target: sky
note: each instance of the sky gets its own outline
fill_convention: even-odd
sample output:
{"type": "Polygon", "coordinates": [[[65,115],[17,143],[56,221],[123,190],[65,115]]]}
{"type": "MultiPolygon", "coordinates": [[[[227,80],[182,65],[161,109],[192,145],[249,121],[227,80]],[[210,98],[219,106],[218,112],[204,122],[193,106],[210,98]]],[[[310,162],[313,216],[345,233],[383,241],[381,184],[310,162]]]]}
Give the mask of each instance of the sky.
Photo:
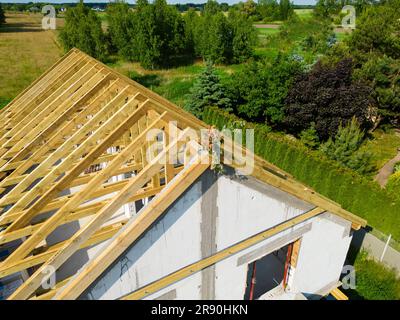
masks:
{"type": "MultiPolygon", "coordinates": [[[[0,3],[4,2],[5,3],[18,3],[37,2],[41,2],[62,3],[70,3],[77,2],[77,0],[0,0],[0,3]]],[[[182,3],[204,3],[208,0],[167,0],[167,2],[171,4],[182,3]]],[[[296,4],[315,4],[316,0],[291,0],[296,4]]],[[[218,2],[225,2],[231,4],[236,3],[241,1],[239,0],[218,0],[218,2]]],[[[85,0],[83,1],[88,3],[92,2],[110,2],[106,0],[85,0]]],[[[128,0],[129,3],[134,3],[134,0],[128,0]]]]}

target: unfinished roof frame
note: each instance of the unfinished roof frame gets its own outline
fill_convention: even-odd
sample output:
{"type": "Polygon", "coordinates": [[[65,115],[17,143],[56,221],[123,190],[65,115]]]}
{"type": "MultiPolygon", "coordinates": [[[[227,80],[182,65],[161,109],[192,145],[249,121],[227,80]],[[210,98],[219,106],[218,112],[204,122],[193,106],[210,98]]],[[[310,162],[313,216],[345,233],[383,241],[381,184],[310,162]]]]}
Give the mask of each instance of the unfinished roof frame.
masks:
{"type": "MultiPolygon", "coordinates": [[[[124,250],[147,230],[151,225],[209,166],[202,161],[209,156],[208,152],[201,152],[200,142],[190,138],[189,131],[210,127],[165,99],[76,49],[72,50],[19,95],[0,112],[0,207],[4,211],[0,216],[0,245],[20,241],[19,246],[0,263],[0,278],[33,267],[38,269],[8,298],[13,299],[70,299],[77,298],[124,250]],[[43,278],[42,271],[51,265],[57,269],[76,251],[112,238],[111,242],[97,258],[90,261],[76,276],[63,280],[47,293],[37,291],[43,278]],[[127,219],[111,225],[106,225],[107,220],[124,204],[155,196],[142,210],[138,218],[132,222],[127,219]],[[51,246],[46,245],[45,239],[60,226],[84,218],[91,219],[69,238],[51,246]],[[148,163],[146,156],[146,136],[153,129],[162,129],[164,133],[162,150],[148,163]],[[174,151],[174,146],[186,146],[196,149],[181,166],[160,163],[160,158],[174,151]],[[179,139],[170,141],[168,121],[176,121],[179,139]],[[133,171],[135,175],[116,182],[109,182],[110,178],[133,171]],[[61,193],[74,187],[81,187],[78,191],[65,195],[61,193]],[[89,168],[101,164],[103,169],[91,173],[89,168]]],[[[358,229],[367,222],[343,209],[337,204],[296,181],[288,174],[255,155],[254,177],[316,206],[312,213],[317,214],[327,211],[334,213],[352,222],[352,227],[358,229]]],[[[194,268],[202,268],[205,262],[199,262],[194,268]]],[[[219,255],[234,254],[232,250],[219,255]]],[[[171,280],[159,280],[162,285],[171,280]]],[[[135,293],[131,297],[143,297],[135,293]]],[[[217,257],[207,261],[215,262],[217,257]]],[[[233,144],[228,139],[225,144],[233,144]]]]}

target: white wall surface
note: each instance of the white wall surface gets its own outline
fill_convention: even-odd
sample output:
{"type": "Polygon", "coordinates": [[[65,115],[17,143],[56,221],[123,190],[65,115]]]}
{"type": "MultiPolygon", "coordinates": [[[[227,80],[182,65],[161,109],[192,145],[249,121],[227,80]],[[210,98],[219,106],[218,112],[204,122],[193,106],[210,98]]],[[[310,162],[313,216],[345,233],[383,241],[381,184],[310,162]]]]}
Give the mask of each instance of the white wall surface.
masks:
{"type": "MultiPolygon", "coordinates": [[[[216,226],[213,243],[218,251],[303,213],[314,207],[275,188],[266,185],[252,178],[242,181],[236,177],[228,176],[219,177],[217,183],[217,191],[207,195],[202,188],[204,176],[207,172],[180,197],[155,224],[110,267],[87,291],[81,298],[96,299],[117,299],[198,260],[202,259],[202,243],[207,240],[202,235],[202,220],[205,214],[203,201],[210,201],[210,197],[215,197],[216,213],[214,217],[216,226]]],[[[290,283],[292,291],[314,294],[334,281],[338,281],[351,238],[348,234],[350,223],[338,217],[330,218],[330,214],[313,218],[263,241],[218,263],[212,268],[208,268],[161,290],[146,298],[156,298],[199,299],[205,295],[202,291],[206,272],[212,276],[211,281],[215,281],[211,291],[214,299],[243,299],[246,287],[247,263],[238,264],[240,258],[256,250],[289,238],[302,232],[307,224],[308,229],[304,231],[297,268],[292,274],[290,283]]],[[[292,239],[280,247],[297,239],[292,239]]],[[[261,258],[265,253],[253,260],[261,258]]]]}
{"type": "Polygon", "coordinates": [[[161,219],[129,250],[123,254],[118,261],[91,290],[88,299],[114,299],[133,291],[174,271],[181,267],[194,262],[200,259],[200,227],[201,183],[195,183],[187,193],[169,209],[167,214],[161,219]]]}

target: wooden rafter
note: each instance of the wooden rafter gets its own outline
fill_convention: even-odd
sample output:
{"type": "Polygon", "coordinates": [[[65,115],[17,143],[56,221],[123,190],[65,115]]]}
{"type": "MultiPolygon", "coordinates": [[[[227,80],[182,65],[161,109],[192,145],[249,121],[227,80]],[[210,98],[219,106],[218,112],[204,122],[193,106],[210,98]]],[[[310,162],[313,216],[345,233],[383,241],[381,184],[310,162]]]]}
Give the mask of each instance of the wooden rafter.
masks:
{"type": "MultiPolygon", "coordinates": [[[[4,261],[0,262],[0,279],[33,267],[37,270],[11,295],[10,299],[25,299],[31,297],[64,299],[77,298],[125,248],[139,237],[164,211],[209,166],[199,161],[209,157],[208,152],[203,152],[196,138],[190,135],[192,130],[209,129],[207,125],[165,99],[76,49],[73,49],[12,101],[0,113],[0,216],[0,251],[3,246],[12,249],[4,261]],[[40,295],[41,272],[49,265],[60,267],[75,252],[111,238],[110,244],[78,274],[57,284],[53,290],[40,295]],[[123,205],[150,198],[154,197],[142,210],[136,220],[123,219],[109,226],[108,222],[123,205]],[[48,246],[45,240],[61,226],[72,223],[77,221],[81,227],[64,241],[48,246]],[[161,149],[152,159],[148,159],[146,152],[150,143],[147,136],[152,129],[162,130],[157,142],[161,149]],[[158,160],[171,155],[176,156],[185,154],[183,163],[178,166],[158,160]],[[169,129],[172,120],[179,135],[176,141],[169,129]],[[177,149],[173,146],[187,146],[188,150],[177,149]]],[[[365,225],[365,221],[342,209],[335,203],[294,180],[291,176],[273,165],[254,155],[254,177],[315,205],[322,210],[330,211],[352,221],[354,229],[365,225]]],[[[223,143],[232,145],[232,141],[226,139],[223,143]]],[[[240,171],[241,166],[231,165],[240,171]]]]}
{"type": "MultiPolygon", "coordinates": [[[[113,198],[95,215],[93,219],[69,239],[62,249],[58,250],[57,253],[44,264],[22,285],[11,295],[10,299],[28,299],[40,285],[43,279],[43,271],[50,265],[56,269],[60,267],[80,246],[85,241],[112,216],[112,214],[128,200],[131,194],[136,192],[141,188],[153,177],[158,173],[163,166],[162,160],[166,153],[171,150],[176,146],[183,143],[183,137],[186,133],[184,130],[179,137],[168,145],[161,153],[148,164],[113,198]]],[[[34,237],[35,233],[13,253],[15,255],[19,249],[23,247],[28,241],[34,237]]],[[[141,146],[135,140],[133,143],[132,152],[136,151],[133,149],[141,146]]],[[[56,223],[52,220],[54,216],[49,219],[48,224],[56,223]]],[[[138,138],[145,135],[144,131],[138,138]]],[[[118,156],[114,161],[119,161],[118,156]]],[[[105,168],[102,173],[107,171],[105,168]]],[[[12,257],[12,254],[6,261],[12,257]]],[[[36,233],[40,234],[40,230],[36,233]]],[[[34,248],[34,245],[29,248],[34,248]]],[[[23,258],[25,256],[19,255],[23,258]]],[[[25,252],[29,250],[28,248],[25,252]]]]}

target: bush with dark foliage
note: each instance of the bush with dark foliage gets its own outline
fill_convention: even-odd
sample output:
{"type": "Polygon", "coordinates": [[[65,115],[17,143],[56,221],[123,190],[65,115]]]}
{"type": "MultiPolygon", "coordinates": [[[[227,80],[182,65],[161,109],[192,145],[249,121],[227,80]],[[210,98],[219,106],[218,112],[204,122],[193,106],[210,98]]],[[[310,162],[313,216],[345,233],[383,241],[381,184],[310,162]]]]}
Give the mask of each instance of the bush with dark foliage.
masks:
{"type": "Polygon", "coordinates": [[[370,125],[371,110],[373,110],[373,101],[370,97],[371,93],[371,88],[361,83],[352,81],[352,59],[343,59],[333,66],[324,65],[320,62],[315,65],[313,69],[309,72],[300,76],[290,90],[286,99],[284,108],[285,116],[284,123],[288,131],[292,133],[297,134],[304,130],[309,128],[314,121],[315,128],[321,141],[325,140],[335,135],[338,129],[340,124],[346,125],[354,116],[360,125],[361,129],[368,129],[370,125]]]}

